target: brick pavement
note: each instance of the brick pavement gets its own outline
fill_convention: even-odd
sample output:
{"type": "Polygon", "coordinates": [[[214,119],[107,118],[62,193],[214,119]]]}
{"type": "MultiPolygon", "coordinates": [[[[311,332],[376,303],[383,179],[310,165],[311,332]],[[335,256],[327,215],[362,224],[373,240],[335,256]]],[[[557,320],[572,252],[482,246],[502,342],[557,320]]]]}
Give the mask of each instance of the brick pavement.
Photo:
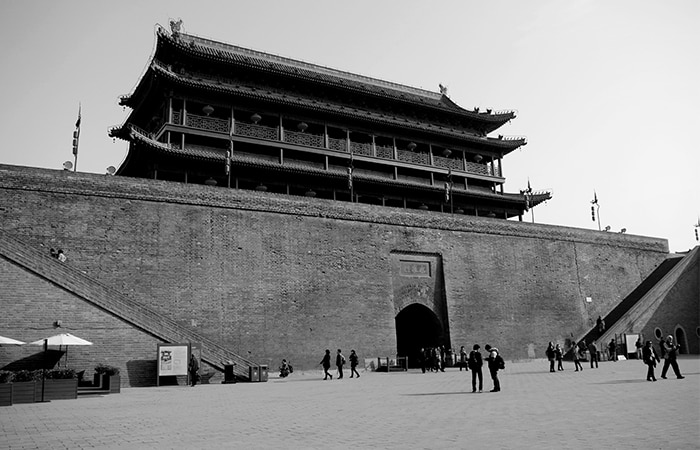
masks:
{"type": "MultiPolygon", "coordinates": [[[[679,362],[686,379],[671,378],[653,383],[645,381],[645,367],[638,361],[603,362],[598,369],[574,373],[572,363],[565,364],[566,371],[551,374],[545,361],[509,363],[501,377],[503,392],[471,394],[469,375],[454,368],[442,373],[362,373],[362,378],[324,381],[320,372],[295,373],[285,380],[272,376],[268,383],[182,387],[127,388],[122,394],[0,407],[0,449],[52,448],[302,448],[307,449],[350,448],[500,448],[505,449],[534,448],[571,449],[608,447],[618,449],[700,449],[700,357],[686,357],[679,362]]],[[[484,388],[492,388],[488,374],[484,388]]]]}

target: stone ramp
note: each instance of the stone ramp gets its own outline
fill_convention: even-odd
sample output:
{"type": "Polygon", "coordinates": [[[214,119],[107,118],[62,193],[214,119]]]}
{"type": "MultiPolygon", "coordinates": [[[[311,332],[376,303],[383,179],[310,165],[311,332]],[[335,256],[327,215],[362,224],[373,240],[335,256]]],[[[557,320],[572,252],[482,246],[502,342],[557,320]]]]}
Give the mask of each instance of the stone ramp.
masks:
{"type": "Polygon", "coordinates": [[[237,378],[249,379],[249,368],[257,365],[211,340],[154,311],[108,286],[94,279],[67,263],[63,263],[0,229],[0,256],[73,294],[100,309],[165,342],[200,342],[202,346],[202,358],[206,363],[223,372],[225,363],[234,362],[234,372],[237,378]]]}
{"type": "Polygon", "coordinates": [[[607,314],[603,319],[606,325],[606,329],[601,335],[595,327],[579,338],[576,342],[589,342],[593,340],[604,343],[618,335],[632,332],[632,323],[639,323],[642,314],[647,317],[651,316],[675,282],[698,255],[700,247],[695,247],[689,254],[685,255],[672,254],[665,260],[624,299],[607,314]]]}

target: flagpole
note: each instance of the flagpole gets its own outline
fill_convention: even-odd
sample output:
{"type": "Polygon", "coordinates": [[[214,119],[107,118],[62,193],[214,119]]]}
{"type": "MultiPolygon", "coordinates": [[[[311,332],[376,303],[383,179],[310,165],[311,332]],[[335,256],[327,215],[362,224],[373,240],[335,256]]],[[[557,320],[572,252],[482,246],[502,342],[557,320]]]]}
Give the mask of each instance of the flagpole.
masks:
{"type": "Polygon", "coordinates": [[[73,143],[74,165],[73,169],[76,173],[77,171],[78,150],[80,133],[81,117],[81,104],[79,104],[79,111],[77,120],[75,126],[76,129],[73,134],[73,143]]]}

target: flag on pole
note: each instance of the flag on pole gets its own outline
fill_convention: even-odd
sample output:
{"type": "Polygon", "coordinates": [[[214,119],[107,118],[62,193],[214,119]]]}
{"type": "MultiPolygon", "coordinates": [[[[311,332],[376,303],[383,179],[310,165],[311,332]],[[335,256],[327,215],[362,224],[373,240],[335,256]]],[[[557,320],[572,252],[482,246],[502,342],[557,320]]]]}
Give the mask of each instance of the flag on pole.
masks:
{"type": "Polygon", "coordinates": [[[349,165],[347,169],[348,177],[348,189],[352,191],[353,187],[353,175],[354,165],[353,167],[354,156],[352,152],[350,154],[350,160],[349,165]]]}
{"type": "Polygon", "coordinates": [[[228,149],[226,153],[225,170],[225,174],[228,176],[230,174],[231,160],[231,151],[229,150],[228,149]]]}
{"type": "Polygon", "coordinates": [[[73,134],[73,153],[76,157],[78,154],[78,147],[80,131],[81,119],[81,107],[79,104],[79,110],[78,117],[76,122],[75,127],[76,128],[73,134]]]}
{"type": "Polygon", "coordinates": [[[452,186],[452,172],[450,167],[448,170],[448,177],[447,175],[448,180],[445,183],[445,201],[446,203],[450,201],[450,198],[452,186]]]}

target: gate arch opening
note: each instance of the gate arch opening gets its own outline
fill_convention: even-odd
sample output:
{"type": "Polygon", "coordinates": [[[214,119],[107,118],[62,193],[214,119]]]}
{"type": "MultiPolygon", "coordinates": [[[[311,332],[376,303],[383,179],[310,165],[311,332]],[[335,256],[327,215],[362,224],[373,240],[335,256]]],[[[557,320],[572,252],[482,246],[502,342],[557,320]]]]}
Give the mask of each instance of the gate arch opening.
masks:
{"type": "Polygon", "coordinates": [[[397,354],[401,357],[408,356],[408,368],[415,368],[420,367],[420,352],[421,348],[430,347],[437,347],[444,344],[446,348],[449,348],[449,343],[445,341],[443,327],[439,319],[435,313],[427,307],[420,304],[414,303],[401,310],[395,319],[396,324],[397,342],[397,354]]]}
{"type": "Polygon", "coordinates": [[[686,335],[684,330],[681,326],[677,326],[675,333],[675,338],[676,344],[680,346],[678,353],[681,354],[687,354],[688,352],[686,335]]]}

